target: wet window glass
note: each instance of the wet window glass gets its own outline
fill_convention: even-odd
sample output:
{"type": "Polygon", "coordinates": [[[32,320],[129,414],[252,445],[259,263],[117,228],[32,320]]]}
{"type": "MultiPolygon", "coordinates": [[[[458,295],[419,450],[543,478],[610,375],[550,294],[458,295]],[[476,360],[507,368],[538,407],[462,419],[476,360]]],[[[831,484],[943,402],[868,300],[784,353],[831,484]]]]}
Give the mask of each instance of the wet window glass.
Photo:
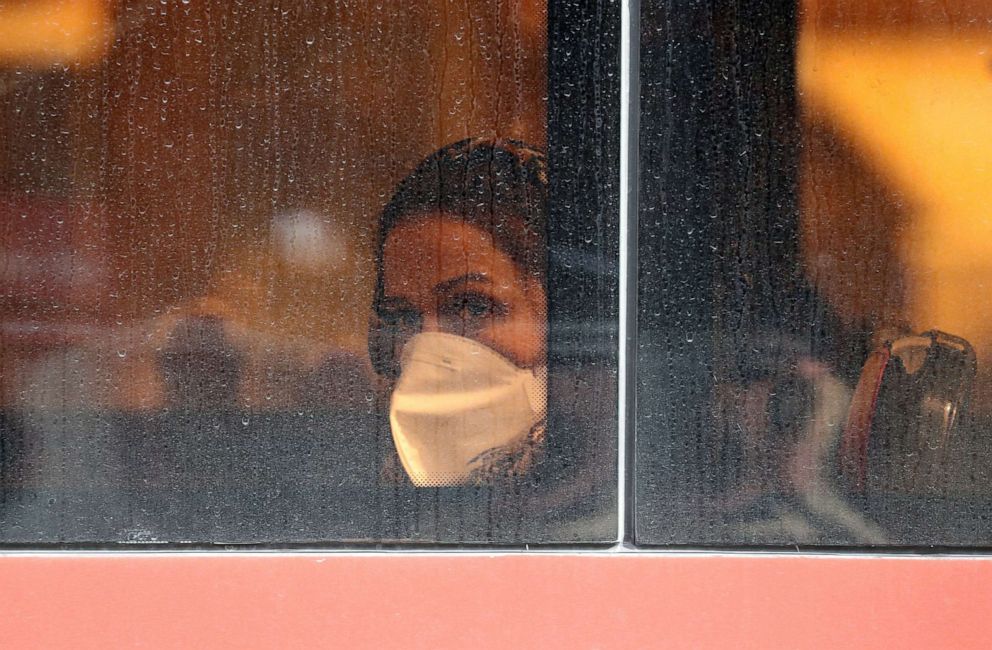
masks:
{"type": "Polygon", "coordinates": [[[619,82],[619,7],[609,2],[547,7],[543,0],[273,3],[24,0],[0,7],[0,544],[211,543],[604,543],[616,539],[619,82]]]}
{"type": "Polygon", "coordinates": [[[976,547],[992,542],[992,443],[992,339],[990,335],[992,235],[987,210],[992,162],[986,127],[992,94],[990,11],[982,3],[808,1],[799,4],[642,2],[640,41],[640,159],[635,536],[643,544],[976,547]]]}

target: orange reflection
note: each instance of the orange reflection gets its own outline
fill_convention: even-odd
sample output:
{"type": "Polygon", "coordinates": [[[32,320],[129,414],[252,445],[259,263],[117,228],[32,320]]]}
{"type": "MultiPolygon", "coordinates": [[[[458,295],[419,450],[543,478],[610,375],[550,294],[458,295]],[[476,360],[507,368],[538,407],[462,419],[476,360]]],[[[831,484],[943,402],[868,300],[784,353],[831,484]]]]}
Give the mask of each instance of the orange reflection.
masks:
{"type": "Polygon", "coordinates": [[[96,61],[104,55],[112,37],[113,28],[107,0],[37,0],[33,2],[0,4],[0,64],[43,67],[55,64],[78,64],[96,61]]]}
{"type": "Polygon", "coordinates": [[[982,367],[992,363],[992,215],[989,208],[992,175],[992,30],[974,28],[991,9],[969,2],[945,11],[926,11],[914,2],[851,2],[806,2],[806,22],[801,33],[798,61],[799,84],[807,122],[806,139],[814,152],[807,155],[804,200],[806,261],[816,275],[817,259],[843,257],[843,265],[860,268],[859,276],[819,272],[815,280],[841,312],[892,324],[896,320],[916,331],[938,328],[962,336],[974,344],[982,367]],[[824,131],[836,137],[842,145],[816,149],[824,131]]]}

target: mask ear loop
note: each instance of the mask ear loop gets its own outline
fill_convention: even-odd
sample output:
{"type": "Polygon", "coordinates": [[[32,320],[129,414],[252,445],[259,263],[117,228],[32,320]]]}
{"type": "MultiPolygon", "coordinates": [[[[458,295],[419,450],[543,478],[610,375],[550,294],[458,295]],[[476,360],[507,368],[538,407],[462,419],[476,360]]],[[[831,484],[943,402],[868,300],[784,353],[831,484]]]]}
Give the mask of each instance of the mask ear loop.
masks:
{"type": "Polygon", "coordinates": [[[887,341],[881,348],[871,353],[864,365],[852,400],[840,445],[840,465],[841,473],[858,492],[864,491],[866,485],[869,441],[880,389],[885,372],[891,359],[892,351],[891,342],[887,341]]]}
{"type": "Polygon", "coordinates": [[[547,417],[547,394],[548,390],[547,369],[547,365],[530,368],[530,377],[525,387],[531,407],[535,415],[539,420],[546,421],[547,417]]]}

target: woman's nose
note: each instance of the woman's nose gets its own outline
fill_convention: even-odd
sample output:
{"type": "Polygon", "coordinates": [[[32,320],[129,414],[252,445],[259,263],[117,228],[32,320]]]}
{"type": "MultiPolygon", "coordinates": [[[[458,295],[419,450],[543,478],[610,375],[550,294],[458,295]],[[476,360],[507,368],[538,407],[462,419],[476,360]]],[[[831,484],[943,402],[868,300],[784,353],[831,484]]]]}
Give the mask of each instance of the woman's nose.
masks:
{"type": "Polygon", "coordinates": [[[438,332],[442,331],[442,324],[436,313],[432,314],[426,313],[422,315],[421,332],[438,332]]]}

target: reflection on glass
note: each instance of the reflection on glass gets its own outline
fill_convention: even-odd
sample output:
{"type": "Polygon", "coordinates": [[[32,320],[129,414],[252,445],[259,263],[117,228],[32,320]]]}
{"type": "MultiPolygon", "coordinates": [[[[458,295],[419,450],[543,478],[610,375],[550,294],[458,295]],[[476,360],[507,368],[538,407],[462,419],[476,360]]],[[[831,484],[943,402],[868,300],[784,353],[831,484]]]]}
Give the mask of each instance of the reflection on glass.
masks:
{"type": "MultiPolygon", "coordinates": [[[[559,469],[547,443],[547,201],[546,138],[547,21],[544,1],[503,3],[389,2],[374,8],[352,3],[167,3],[132,0],[124,2],[27,2],[0,6],[0,524],[0,542],[343,541],[520,541],[527,524],[541,540],[556,539],[548,522],[589,515],[571,497],[554,494],[546,467],[559,469]]],[[[568,541],[602,537],[600,529],[569,534],[568,541]]]]}
{"type": "Polygon", "coordinates": [[[990,158],[981,126],[992,103],[989,87],[987,10],[973,3],[938,12],[914,9],[909,2],[882,13],[877,7],[835,1],[810,3],[801,27],[797,62],[804,124],[802,237],[806,275],[847,327],[861,327],[878,350],[867,359],[840,449],[845,478],[859,486],[856,498],[896,541],[936,544],[986,544],[991,531],[980,523],[992,503],[987,487],[992,456],[986,433],[992,424],[988,314],[992,301],[986,299],[984,287],[992,278],[992,234],[983,216],[990,189],[990,158]],[[861,394],[874,385],[872,405],[867,409],[861,394]]]}
{"type": "Polygon", "coordinates": [[[672,12],[664,3],[645,2],[642,22],[641,208],[637,538],[642,542],[690,544],[968,546],[992,544],[992,443],[992,345],[987,288],[992,282],[992,231],[985,215],[992,179],[987,113],[991,110],[989,10],[978,2],[941,6],[905,1],[807,0],[793,14],[756,7],[743,12],[724,2],[707,11],[672,12]]]}

